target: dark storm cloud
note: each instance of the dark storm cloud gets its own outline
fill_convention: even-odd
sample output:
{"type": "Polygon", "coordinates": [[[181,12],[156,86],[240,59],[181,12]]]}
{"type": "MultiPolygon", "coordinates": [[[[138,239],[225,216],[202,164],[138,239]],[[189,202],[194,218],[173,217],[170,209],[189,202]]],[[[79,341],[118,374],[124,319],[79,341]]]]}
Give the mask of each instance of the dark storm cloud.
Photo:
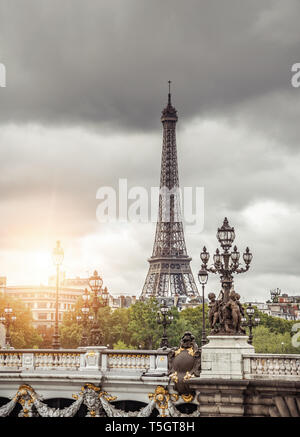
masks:
{"type": "Polygon", "coordinates": [[[297,21],[300,11],[300,4],[295,1],[260,1],[242,2],[238,0],[216,1],[190,0],[186,2],[170,0],[160,1],[127,0],[97,1],[92,0],[38,1],[15,2],[0,0],[0,59],[7,67],[7,87],[0,95],[0,120],[19,122],[30,121],[58,124],[89,124],[116,129],[152,129],[157,127],[158,111],[166,99],[167,79],[173,79],[174,99],[185,121],[194,116],[216,115],[229,117],[243,107],[245,111],[253,104],[249,118],[266,115],[264,105],[256,108],[255,99],[268,98],[275,92],[291,94],[290,75],[290,64],[298,61],[300,36],[297,21]]]}

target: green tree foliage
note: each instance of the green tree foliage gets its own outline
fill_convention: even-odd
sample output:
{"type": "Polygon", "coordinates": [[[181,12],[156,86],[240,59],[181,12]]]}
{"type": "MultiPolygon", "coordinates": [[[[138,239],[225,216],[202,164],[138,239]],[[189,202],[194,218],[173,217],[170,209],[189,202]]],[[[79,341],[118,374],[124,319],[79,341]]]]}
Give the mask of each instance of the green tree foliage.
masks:
{"type": "Polygon", "coordinates": [[[131,335],[128,328],[129,322],[129,317],[130,313],[127,308],[119,308],[112,312],[110,316],[109,328],[107,340],[107,344],[113,345],[121,341],[125,344],[130,344],[131,339],[131,335]]]}
{"type": "Polygon", "coordinates": [[[281,333],[277,333],[273,332],[267,327],[262,325],[257,327],[253,329],[253,344],[256,353],[265,353],[280,354],[284,353],[287,354],[300,353],[300,347],[295,349],[292,345],[290,332],[281,333]]]}
{"type": "MultiPolygon", "coordinates": [[[[83,326],[82,322],[78,322],[76,318],[78,315],[83,316],[81,309],[83,305],[83,301],[80,297],[76,302],[74,310],[70,311],[64,313],[63,322],[59,328],[61,344],[63,348],[77,348],[80,344],[83,332],[83,326]]],[[[98,309],[98,322],[101,328],[102,333],[103,337],[103,345],[107,345],[109,342],[110,333],[111,329],[111,319],[112,311],[110,307],[104,307],[98,309]]],[[[86,330],[88,336],[91,331],[94,322],[88,320],[86,330]]],[[[90,308],[90,314],[94,314],[92,308],[90,308]]]]}
{"type": "Polygon", "coordinates": [[[260,319],[260,325],[264,326],[270,329],[270,333],[271,332],[278,334],[283,334],[287,332],[291,332],[292,331],[292,327],[295,322],[290,320],[286,320],[278,317],[269,316],[259,311],[258,311],[256,307],[254,307],[255,309],[255,313],[254,317],[259,317],[260,319]]]}
{"type": "MultiPolygon", "coordinates": [[[[157,323],[157,312],[159,308],[158,302],[153,298],[144,302],[140,300],[129,308],[121,308],[113,311],[109,308],[100,308],[98,318],[103,335],[103,344],[116,349],[139,349],[155,349],[159,347],[163,331],[163,327],[157,323]]],[[[294,348],[291,343],[293,322],[268,316],[260,312],[255,308],[255,317],[261,317],[260,325],[253,330],[254,338],[254,345],[257,353],[300,353],[300,348],[294,348]]],[[[171,348],[178,346],[181,338],[185,331],[191,331],[195,337],[197,344],[201,346],[202,328],[202,304],[197,307],[184,309],[180,313],[175,307],[170,310],[173,316],[172,324],[166,329],[171,348]]],[[[82,333],[82,327],[77,324],[76,317],[80,312],[82,302],[78,301],[75,311],[66,313],[60,330],[63,347],[78,347],[82,333]]],[[[210,330],[208,320],[208,308],[205,304],[206,333],[209,334],[210,330]]],[[[90,324],[88,330],[92,329],[90,324]]]]}
{"type": "MultiPolygon", "coordinates": [[[[26,307],[22,301],[18,299],[14,299],[10,298],[9,303],[13,310],[14,314],[16,317],[16,321],[12,324],[10,329],[12,344],[13,348],[36,348],[40,347],[43,341],[42,336],[38,334],[37,330],[33,328],[32,323],[32,315],[30,310],[26,307]]],[[[0,314],[4,314],[4,309],[7,304],[7,299],[1,295],[0,300],[0,314]]]]}
{"type": "Polygon", "coordinates": [[[141,346],[142,349],[152,349],[158,347],[161,336],[162,328],[157,322],[157,312],[159,308],[159,305],[156,299],[152,298],[144,302],[139,301],[129,308],[129,319],[128,330],[131,336],[131,344],[137,347],[141,346]]]}
{"type": "MultiPolygon", "coordinates": [[[[195,337],[196,342],[199,346],[201,345],[202,329],[202,304],[194,308],[186,308],[180,312],[180,319],[184,320],[185,324],[184,325],[186,331],[190,331],[195,337]]],[[[208,334],[210,330],[208,322],[208,308],[206,303],[204,308],[205,312],[205,321],[206,333],[208,334]]],[[[184,333],[182,332],[181,336],[184,333]]]]}
{"type": "Polygon", "coordinates": [[[118,340],[117,343],[113,344],[113,349],[118,350],[131,350],[136,349],[131,345],[129,345],[129,346],[121,340],[118,340]]]}

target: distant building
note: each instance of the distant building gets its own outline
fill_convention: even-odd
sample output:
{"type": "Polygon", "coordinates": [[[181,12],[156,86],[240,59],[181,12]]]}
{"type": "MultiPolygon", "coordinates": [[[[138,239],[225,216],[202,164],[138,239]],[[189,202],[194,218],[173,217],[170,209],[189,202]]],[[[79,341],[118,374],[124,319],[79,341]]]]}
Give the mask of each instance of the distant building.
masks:
{"type": "Polygon", "coordinates": [[[270,291],[272,302],[267,302],[270,309],[272,316],[279,317],[283,318],[287,320],[300,320],[300,296],[290,296],[285,293],[281,293],[281,290],[277,287],[275,295],[273,290],[270,291]]]}
{"type": "Polygon", "coordinates": [[[113,311],[118,308],[127,308],[136,303],[136,296],[127,296],[121,295],[117,297],[115,296],[109,295],[109,305],[113,311]]]}
{"type": "MultiPolygon", "coordinates": [[[[68,287],[76,289],[84,290],[85,288],[89,288],[89,278],[82,278],[78,277],[72,278],[66,278],[66,276],[64,272],[63,272],[61,276],[60,285],[62,287],[68,287]]],[[[50,276],[48,279],[48,284],[54,286],[56,286],[56,276],[50,276]]]]}
{"type": "MultiPolygon", "coordinates": [[[[33,318],[33,326],[40,331],[54,327],[55,319],[56,289],[56,277],[49,277],[49,285],[31,286],[6,286],[6,277],[2,277],[2,291],[6,296],[22,300],[25,305],[31,310],[33,318]]],[[[85,288],[89,288],[88,278],[65,278],[65,274],[60,282],[59,295],[59,310],[58,315],[60,324],[62,322],[64,313],[73,309],[77,300],[82,294],[85,288]]],[[[135,303],[137,297],[133,296],[125,296],[121,295],[117,297],[109,294],[109,306],[114,310],[118,308],[126,308],[135,303]]]]}
{"type": "MultiPolygon", "coordinates": [[[[42,285],[38,286],[6,286],[6,296],[22,300],[26,307],[31,310],[33,318],[33,326],[40,330],[44,330],[44,328],[50,328],[54,326],[55,318],[56,287],[51,285],[45,286],[42,285]]],[[[81,296],[83,290],[76,288],[64,287],[60,287],[59,292],[59,310],[58,314],[59,322],[63,321],[63,314],[73,308],[77,299],[81,296]]]]}
{"type": "MultiPolygon", "coordinates": [[[[300,320],[300,296],[288,296],[288,294],[277,294],[272,296],[272,292],[271,291],[272,301],[267,301],[266,303],[256,302],[251,301],[252,305],[257,307],[259,311],[260,311],[270,316],[277,317],[287,320],[300,320]]],[[[251,302],[246,302],[244,303],[248,304],[251,302]]],[[[276,290],[280,291],[279,289],[276,290]]]]}

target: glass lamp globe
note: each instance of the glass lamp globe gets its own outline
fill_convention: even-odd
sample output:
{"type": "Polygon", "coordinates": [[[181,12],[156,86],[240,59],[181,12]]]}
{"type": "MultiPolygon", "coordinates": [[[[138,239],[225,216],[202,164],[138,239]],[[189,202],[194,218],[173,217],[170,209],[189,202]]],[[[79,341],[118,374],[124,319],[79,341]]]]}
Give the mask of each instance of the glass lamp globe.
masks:
{"type": "Polygon", "coordinates": [[[95,269],[93,276],[92,275],[89,279],[89,285],[92,290],[94,293],[98,293],[102,287],[103,281],[100,275],[98,275],[98,273],[95,269]]]}
{"type": "Polygon", "coordinates": [[[234,246],[234,249],[232,253],[231,254],[231,258],[234,264],[235,262],[235,264],[238,263],[240,257],[240,253],[237,250],[237,246],[234,246]]]}
{"type": "Polygon", "coordinates": [[[249,265],[251,263],[252,259],[253,256],[248,247],[247,246],[245,253],[243,254],[243,258],[246,265],[249,265]]]}
{"type": "Polygon", "coordinates": [[[208,263],[210,256],[210,255],[207,251],[206,247],[204,245],[203,250],[200,255],[200,257],[203,263],[206,264],[208,263]]]}
{"type": "Polygon", "coordinates": [[[221,261],[221,257],[219,249],[216,249],[216,252],[213,257],[214,263],[216,265],[218,265],[221,261]]]}
{"type": "Polygon", "coordinates": [[[231,246],[235,238],[235,232],[233,227],[230,227],[229,223],[227,218],[225,217],[222,227],[218,228],[217,234],[217,238],[221,245],[223,249],[228,250],[231,246]]]}
{"type": "Polygon", "coordinates": [[[251,304],[247,307],[246,311],[248,315],[253,315],[255,311],[255,310],[251,305],[251,304]]]}
{"type": "Polygon", "coordinates": [[[208,278],[208,274],[206,270],[202,268],[198,273],[198,278],[201,285],[205,285],[207,282],[208,278]]]}
{"type": "Polygon", "coordinates": [[[56,242],[56,246],[53,250],[53,260],[55,265],[58,266],[62,264],[64,257],[64,251],[62,247],[61,246],[60,241],[58,241],[56,242]]]}
{"type": "Polygon", "coordinates": [[[87,289],[85,289],[82,295],[82,297],[85,303],[86,302],[90,299],[90,297],[89,293],[87,289]]]}
{"type": "Polygon", "coordinates": [[[168,308],[166,304],[166,302],[167,301],[163,300],[160,308],[160,312],[163,314],[167,314],[168,312],[168,308]]]}

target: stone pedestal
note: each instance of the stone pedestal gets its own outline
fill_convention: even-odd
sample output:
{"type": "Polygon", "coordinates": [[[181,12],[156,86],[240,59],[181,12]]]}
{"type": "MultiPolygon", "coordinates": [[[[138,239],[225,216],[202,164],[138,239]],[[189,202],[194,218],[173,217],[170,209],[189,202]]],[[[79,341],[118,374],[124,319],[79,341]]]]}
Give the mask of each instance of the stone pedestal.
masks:
{"type": "Polygon", "coordinates": [[[212,336],[208,336],[209,343],[202,347],[201,362],[201,373],[200,378],[234,379],[243,379],[243,362],[242,355],[255,353],[254,347],[248,343],[248,336],[227,336],[216,335],[212,336]]]}
{"type": "Polygon", "coordinates": [[[101,367],[101,356],[103,351],[107,350],[107,347],[103,346],[90,346],[86,347],[80,347],[79,349],[87,350],[86,351],[86,353],[81,355],[81,359],[80,366],[79,370],[84,371],[100,371],[101,367]]]}

